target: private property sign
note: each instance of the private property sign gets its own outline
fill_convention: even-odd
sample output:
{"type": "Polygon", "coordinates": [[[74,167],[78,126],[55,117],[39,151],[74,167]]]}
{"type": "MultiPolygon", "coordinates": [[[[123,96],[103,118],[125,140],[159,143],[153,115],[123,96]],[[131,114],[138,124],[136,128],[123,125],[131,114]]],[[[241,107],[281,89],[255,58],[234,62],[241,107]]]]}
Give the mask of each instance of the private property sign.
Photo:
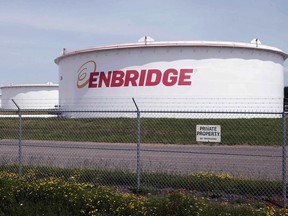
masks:
{"type": "Polygon", "coordinates": [[[221,142],[221,126],[219,125],[196,125],[196,141],[199,142],[221,142]]]}

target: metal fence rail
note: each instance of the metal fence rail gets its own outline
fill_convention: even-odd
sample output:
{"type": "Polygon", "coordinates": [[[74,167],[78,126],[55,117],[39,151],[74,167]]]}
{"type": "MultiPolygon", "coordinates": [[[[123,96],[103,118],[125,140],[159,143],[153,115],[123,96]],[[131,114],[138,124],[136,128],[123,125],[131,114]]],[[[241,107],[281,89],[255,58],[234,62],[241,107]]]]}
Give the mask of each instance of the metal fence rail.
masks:
{"type": "Polygon", "coordinates": [[[123,190],[138,191],[136,192],[169,190],[182,188],[190,191],[196,195],[202,195],[227,199],[238,199],[246,197],[252,197],[264,201],[271,200],[276,201],[286,207],[286,114],[279,112],[263,112],[171,111],[150,110],[140,111],[135,101],[135,111],[112,110],[91,111],[68,110],[59,112],[59,110],[23,110],[19,107],[15,111],[2,110],[0,121],[0,163],[1,171],[16,172],[21,178],[35,179],[47,176],[59,176],[84,182],[90,182],[118,187],[123,190]],[[216,126],[221,126],[221,142],[197,142],[197,125],[216,126]],[[66,118],[72,113],[77,114],[77,118],[66,118]],[[126,115],[117,118],[117,113],[126,115]]]}

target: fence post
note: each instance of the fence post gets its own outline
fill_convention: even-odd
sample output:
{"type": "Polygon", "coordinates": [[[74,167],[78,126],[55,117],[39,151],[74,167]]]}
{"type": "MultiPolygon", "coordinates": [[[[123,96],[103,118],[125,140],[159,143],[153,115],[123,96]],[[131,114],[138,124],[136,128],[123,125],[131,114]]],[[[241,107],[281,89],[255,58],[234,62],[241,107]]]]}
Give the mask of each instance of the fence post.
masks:
{"type": "Polygon", "coordinates": [[[141,179],[140,180],[141,169],[140,152],[140,140],[141,136],[140,129],[141,124],[140,123],[140,112],[138,107],[133,97],[132,99],[134,104],[137,110],[137,172],[136,170],[137,174],[137,193],[138,193],[140,189],[140,185],[141,179]]]}
{"type": "Polygon", "coordinates": [[[285,99],[284,97],[283,104],[282,121],[282,182],[283,204],[283,208],[286,208],[287,197],[286,196],[287,190],[286,183],[287,179],[286,172],[286,121],[285,104],[285,99]]]}
{"type": "Polygon", "coordinates": [[[21,178],[22,176],[22,115],[20,107],[18,106],[16,102],[12,99],[13,104],[14,103],[18,110],[18,117],[19,115],[18,124],[18,178],[21,178]]]}

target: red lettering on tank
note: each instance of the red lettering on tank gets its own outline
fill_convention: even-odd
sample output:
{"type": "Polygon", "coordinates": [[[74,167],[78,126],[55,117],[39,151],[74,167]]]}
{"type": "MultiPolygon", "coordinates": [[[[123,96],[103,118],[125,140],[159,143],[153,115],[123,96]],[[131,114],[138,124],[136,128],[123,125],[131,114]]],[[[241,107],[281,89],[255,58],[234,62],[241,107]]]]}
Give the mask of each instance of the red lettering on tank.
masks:
{"type": "Polygon", "coordinates": [[[178,75],[178,71],[176,69],[170,68],[172,69],[168,69],[164,72],[163,77],[163,84],[166,86],[172,86],[176,84],[177,83],[178,75]]]}
{"type": "Polygon", "coordinates": [[[110,70],[107,74],[107,77],[105,73],[106,72],[101,72],[99,78],[99,82],[98,87],[100,88],[102,87],[102,83],[104,83],[106,87],[109,87],[110,86],[111,76],[112,72],[110,70]]]}
{"type": "Polygon", "coordinates": [[[90,72],[89,83],[88,87],[91,88],[96,88],[97,86],[97,80],[99,73],[100,72],[92,72],[91,74],[90,72]]]}
{"type": "Polygon", "coordinates": [[[158,69],[143,69],[139,70],[132,69],[124,71],[120,70],[111,71],[105,72],[106,71],[96,72],[96,63],[93,61],[88,61],[81,66],[78,70],[77,75],[77,87],[82,88],[86,86],[89,88],[100,88],[107,87],[105,88],[114,87],[140,87],[145,86],[149,87],[154,86],[163,86],[167,87],[178,86],[192,86],[192,77],[193,69],[189,68],[179,69],[173,68],[169,68],[162,71],[158,69]],[[93,68],[92,72],[87,73],[88,66],[93,68]]]}
{"type": "Polygon", "coordinates": [[[190,85],[192,84],[191,77],[192,72],[193,74],[193,69],[180,69],[180,71],[178,85],[190,85]]]}
{"type": "Polygon", "coordinates": [[[131,83],[131,86],[137,86],[137,80],[139,76],[139,74],[137,70],[127,70],[126,73],[124,84],[124,86],[129,86],[129,83],[131,83]]]}
{"type": "Polygon", "coordinates": [[[146,86],[155,86],[159,84],[160,83],[162,74],[160,70],[156,69],[150,69],[149,71],[148,69],[146,83],[145,87],[146,86]]]}
{"type": "Polygon", "coordinates": [[[144,83],[146,75],[146,70],[141,70],[139,84],[139,86],[144,86],[145,83],[144,83]]]}
{"type": "Polygon", "coordinates": [[[123,85],[124,81],[124,75],[125,75],[123,71],[113,71],[111,83],[111,87],[121,87],[123,85]]]}

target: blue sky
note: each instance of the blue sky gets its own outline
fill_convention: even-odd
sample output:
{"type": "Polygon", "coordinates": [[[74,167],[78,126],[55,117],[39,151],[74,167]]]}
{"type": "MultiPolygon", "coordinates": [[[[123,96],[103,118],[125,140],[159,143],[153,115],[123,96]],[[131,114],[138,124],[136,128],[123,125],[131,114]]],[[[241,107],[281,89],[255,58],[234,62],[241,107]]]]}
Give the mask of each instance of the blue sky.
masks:
{"type": "MultiPolygon", "coordinates": [[[[153,37],[156,41],[195,40],[249,42],[254,38],[259,38],[262,44],[273,46],[288,52],[288,0],[282,0],[157,0],[147,0],[143,1],[133,0],[62,0],[0,0],[0,72],[1,76],[0,85],[15,84],[31,84],[52,82],[58,84],[58,68],[54,61],[64,47],[68,50],[72,50],[104,45],[137,42],[140,37],[147,35],[153,37]]],[[[285,69],[288,73],[288,59],[285,63],[285,69]]],[[[288,85],[288,75],[285,83],[288,85]]]]}

